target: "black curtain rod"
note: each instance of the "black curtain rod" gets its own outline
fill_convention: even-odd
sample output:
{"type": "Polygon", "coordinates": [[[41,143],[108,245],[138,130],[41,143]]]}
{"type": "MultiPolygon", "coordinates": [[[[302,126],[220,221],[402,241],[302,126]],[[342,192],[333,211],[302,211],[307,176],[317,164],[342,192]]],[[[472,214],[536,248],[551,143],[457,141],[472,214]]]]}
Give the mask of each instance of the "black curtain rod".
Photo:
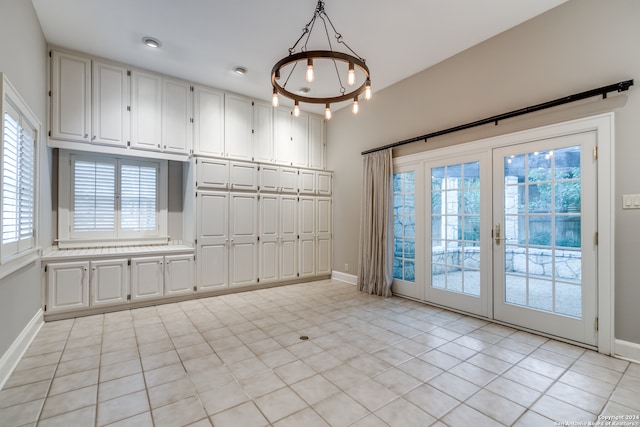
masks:
{"type": "Polygon", "coordinates": [[[621,92],[626,91],[634,84],[633,80],[620,81],[621,82],[579,93],[567,96],[550,101],[505,113],[438,131],[379,147],[363,151],[362,155],[384,150],[423,140],[426,142],[428,139],[447,134],[491,123],[497,125],[499,121],[518,116],[542,110],[595,96],[602,95],[604,100],[609,92],[621,92]]]}

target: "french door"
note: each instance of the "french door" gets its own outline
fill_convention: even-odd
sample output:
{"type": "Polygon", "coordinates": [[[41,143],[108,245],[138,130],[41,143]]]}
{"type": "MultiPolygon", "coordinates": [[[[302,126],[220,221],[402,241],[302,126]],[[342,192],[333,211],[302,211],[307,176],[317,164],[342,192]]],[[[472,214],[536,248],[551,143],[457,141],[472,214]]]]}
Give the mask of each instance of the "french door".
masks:
{"type": "Polygon", "coordinates": [[[595,155],[596,141],[604,138],[599,130],[539,131],[535,137],[505,136],[496,141],[488,140],[469,147],[464,155],[451,148],[432,153],[420,162],[413,158],[394,167],[394,293],[436,304],[589,345],[599,345],[597,333],[598,299],[598,181],[595,155]]]}
{"type": "Polygon", "coordinates": [[[592,345],[596,344],[597,240],[596,162],[593,155],[596,143],[596,132],[586,132],[500,148],[493,151],[494,188],[493,197],[493,274],[494,318],[498,320],[592,345]]]}

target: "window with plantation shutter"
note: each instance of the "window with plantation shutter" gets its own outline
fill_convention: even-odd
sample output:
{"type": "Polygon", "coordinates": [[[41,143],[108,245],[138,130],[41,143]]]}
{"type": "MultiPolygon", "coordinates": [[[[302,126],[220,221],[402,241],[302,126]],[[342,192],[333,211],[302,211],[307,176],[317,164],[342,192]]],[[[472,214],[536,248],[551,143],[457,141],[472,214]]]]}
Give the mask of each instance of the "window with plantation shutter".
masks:
{"type": "Polygon", "coordinates": [[[3,105],[2,164],[2,260],[33,248],[35,244],[34,234],[35,190],[35,141],[36,131],[18,109],[9,100],[5,100],[3,105]]]}
{"type": "Polygon", "coordinates": [[[120,226],[123,231],[155,231],[157,228],[157,195],[158,167],[154,165],[129,164],[127,163],[120,166],[121,185],[120,192],[121,213],[120,220],[120,226]]]}
{"type": "Polygon", "coordinates": [[[167,216],[166,211],[167,171],[167,160],[138,160],[133,158],[115,157],[107,155],[60,151],[60,188],[59,225],[60,238],[59,247],[84,247],[166,242],[167,216]],[[64,186],[64,182],[69,182],[69,187],[64,186]]]}

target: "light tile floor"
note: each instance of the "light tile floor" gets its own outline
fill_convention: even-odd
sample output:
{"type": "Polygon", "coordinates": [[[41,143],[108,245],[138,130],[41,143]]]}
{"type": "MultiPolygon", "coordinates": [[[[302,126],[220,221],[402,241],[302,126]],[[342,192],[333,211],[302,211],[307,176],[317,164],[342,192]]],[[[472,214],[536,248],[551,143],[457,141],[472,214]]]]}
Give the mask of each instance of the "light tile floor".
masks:
{"type": "MultiPolygon", "coordinates": [[[[0,426],[212,426],[218,427],[413,426],[554,426],[558,422],[595,422],[599,416],[640,416],[640,366],[587,350],[397,297],[385,299],[356,292],[355,286],[328,280],[54,322],[45,324],[0,393],[0,426]]],[[[640,426],[638,418],[617,425],[640,426]]]]}

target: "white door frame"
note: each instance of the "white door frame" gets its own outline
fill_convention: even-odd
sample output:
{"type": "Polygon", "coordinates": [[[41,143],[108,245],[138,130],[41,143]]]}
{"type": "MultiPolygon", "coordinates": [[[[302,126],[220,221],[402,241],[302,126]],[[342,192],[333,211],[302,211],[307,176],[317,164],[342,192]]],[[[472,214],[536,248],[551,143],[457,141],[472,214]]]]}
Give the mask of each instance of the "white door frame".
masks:
{"type": "MultiPolygon", "coordinates": [[[[612,112],[499,136],[401,157],[394,159],[394,169],[410,163],[431,161],[435,158],[459,155],[462,148],[465,153],[485,153],[495,148],[553,137],[595,130],[598,150],[597,215],[598,245],[598,288],[597,292],[598,330],[597,348],[600,353],[613,354],[615,337],[614,328],[614,310],[615,274],[614,270],[615,226],[615,181],[613,176],[615,153],[615,116],[612,112]]],[[[492,309],[489,316],[493,317],[492,309]]]]}

